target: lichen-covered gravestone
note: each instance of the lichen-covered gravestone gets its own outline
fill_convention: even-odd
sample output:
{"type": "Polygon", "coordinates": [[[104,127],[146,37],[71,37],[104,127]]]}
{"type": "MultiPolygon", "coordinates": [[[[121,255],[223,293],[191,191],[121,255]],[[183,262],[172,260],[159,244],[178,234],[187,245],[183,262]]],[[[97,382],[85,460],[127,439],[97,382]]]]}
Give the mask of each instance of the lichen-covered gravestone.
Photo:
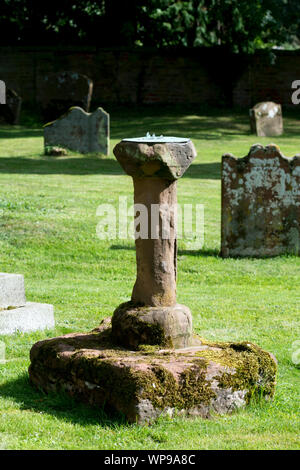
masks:
{"type": "Polygon", "coordinates": [[[88,113],[78,107],[73,107],[65,114],[58,119],[44,126],[44,141],[45,149],[58,146],[72,150],[81,153],[100,153],[108,155],[109,151],[109,114],[99,107],[92,113],[88,113]]]}
{"type": "Polygon", "coordinates": [[[0,334],[4,335],[8,334],[12,334],[16,332],[27,332],[54,328],[54,321],[53,306],[48,304],[44,304],[33,302],[26,302],[24,282],[23,276],[19,274],[0,273],[0,334]]]}
{"type": "Polygon", "coordinates": [[[279,148],[273,144],[264,147],[259,144],[252,146],[248,155],[243,158],[239,159],[229,154],[224,155],[222,161],[222,230],[221,251],[223,257],[234,256],[251,256],[260,257],[273,256],[287,253],[300,255],[300,155],[290,159],[282,155],[279,148]]]}
{"type": "Polygon", "coordinates": [[[58,72],[60,73],[49,74],[45,76],[39,81],[38,88],[38,94],[37,99],[41,107],[43,118],[47,121],[52,121],[73,106],[77,106],[83,108],[87,113],[89,110],[92,96],[93,86],[93,81],[85,75],[71,71],[58,72]]]}
{"type": "Polygon", "coordinates": [[[4,81],[0,80],[0,105],[2,105],[6,104],[6,85],[4,81]]]}
{"type": "Polygon", "coordinates": [[[262,102],[257,104],[249,111],[250,115],[250,122],[251,132],[256,134],[258,136],[275,136],[283,134],[283,129],[282,110],[281,105],[273,102],[262,102]]]}
{"type": "Polygon", "coordinates": [[[0,104],[0,123],[15,125],[19,123],[21,108],[22,103],[22,99],[14,90],[7,88],[6,91],[6,104],[0,104]]]}
{"type": "Polygon", "coordinates": [[[177,181],[189,167],[196,155],[193,144],[189,139],[154,137],[125,139],[114,148],[115,155],[125,172],[133,177],[136,218],[135,223],[137,278],[132,293],[131,300],[118,306],[111,319],[104,320],[100,327],[89,333],[76,333],[38,342],[31,348],[30,382],[46,391],[65,390],[68,394],[88,403],[102,407],[106,405],[123,413],[129,421],[141,423],[150,422],[162,414],[175,414],[199,416],[209,418],[212,413],[228,413],[248,403],[253,396],[272,398],[275,389],[276,363],[271,354],[248,342],[236,343],[214,343],[208,342],[192,333],[192,317],[189,308],[176,303],[176,218],[175,214],[177,181]],[[169,222],[168,237],[163,228],[166,218],[169,222]],[[139,216],[143,211],[145,218],[139,216]]]}

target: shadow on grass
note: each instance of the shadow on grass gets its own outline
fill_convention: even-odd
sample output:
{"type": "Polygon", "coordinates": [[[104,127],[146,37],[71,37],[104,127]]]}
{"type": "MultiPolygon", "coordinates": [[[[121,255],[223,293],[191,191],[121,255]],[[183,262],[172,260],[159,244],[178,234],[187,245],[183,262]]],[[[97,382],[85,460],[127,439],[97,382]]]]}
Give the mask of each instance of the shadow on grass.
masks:
{"type": "Polygon", "coordinates": [[[26,128],[19,126],[1,126],[0,129],[0,138],[8,139],[11,138],[15,139],[18,138],[23,138],[42,137],[43,135],[43,130],[40,128],[26,128]]]}
{"type": "Polygon", "coordinates": [[[119,175],[124,174],[124,172],[117,161],[113,159],[96,157],[70,157],[55,159],[57,158],[41,158],[11,157],[9,158],[0,156],[0,173],[35,174],[47,175],[56,174],[84,175],[91,174],[119,175]]]}
{"type": "MultiPolygon", "coordinates": [[[[212,140],[234,140],[236,135],[245,136],[251,136],[248,109],[205,108],[198,106],[153,106],[127,106],[107,107],[111,115],[111,138],[116,139],[145,135],[147,131],[158,134],[173,135],[195,139],[212,140]]],[[[24,120],[25,126],[0,126],[0,137],[7,138],[43,137],[43,122],[38,118],[24,120]]],[[[284,110],[284,133],[281,138],[299,137],[299,111],[284,110]]]]}
{"type": "Polygon", "coordinates": [[[116,139],[121,139],[125,137],[135,137],[146,134],[146,132],[156,133],[156,135],[175,135],[181,137],[187,137],[192,139],[213,140],[220,139],[231,140],[235,138],[236,134],[243,135],[250,135],[248,116],[225,114],[202,115],[184,112],[178,113],[170,111],[168,112],[161,111],[161,112],[149,110],[147,115],[143,115],[143,110],[140,114],[132,113],[130,117],[117,116],[116,120],[112,121],[111,130],[111,135],[116,139]]]}
{"type": "MultiPolygon", "coordinates": [[[[189,255],[189,256],[210,257],[219,257],[220,252],[216,249],[198,250],[178,249],[177,255],[180,256],[189,255]]],[[[109,249],[114,250],[135,251],[135,246],[133,245],[111,245],[109,249]]]]}
{"type": "Polygon", "coordinates": [[[122,415],[111,410],[105,410],[80,403],[75,400],[63,392],[46,394],[43,392],[34,388],[29,381],[28,375],[24,373],[16,379],[7,382],[0,386],[0,397],[11,399],[19,403],[21,410],[27,410],[37,413],[44,413],[55,416],[58,420],[68,421],[74,424],[78,424],[83,426],[88,425],[101,425],[107,427],[114,427],[117,425],[126,425],[130,426],[122,415]]]}
{"type": "Polygon", "coordinates": [[[219,251],[216,249],[197,250],[185,249],[178,249],[178,256],[182,256],[187,255],[191,256],[204,257],[220,257],[220,251],[219,251]]]}
{"type": "MultiPolygon", "coordinates": [[[[81,175],[95,174],[112,175],[124,175],[125,173],[119,164],[115,159],[92,156],[77,157],[55,158],[44,157],[40,158],[10,157],[0,156],[0,173],[23,174],[36,174],[45,175],[58,174],[81,175]]],[[[189,168],[188,173],[183,176],[187,178],[210,179],[220,179],[221,163],[217,162],[211,162],[213,163],[194,164],[189,168]]]]}
{"type": "MultiPolygon", "coordinates": [[[[137,109],[126,108],[126,110],[119,109],[111,114],[111,138],[116,139],[146,135],[147,131],[153,132],[157,134],[174,135],[196,139],[210,140],[221,139],[234,139],[236,134],[243,135],[249,135],[250,131],[249,126],[248,115],[243,113],[233,113],[227,110],[209,110],[203,114],[199,114],[199,110],[182,108],[181,110],[156,106],[152,107],[141,107],[137,109]]],[[[42,137],[43,133],[42,122],[36,122],[34,127],[16,126],[0,126],[0,138],[11,138],[42,137]]]]}
{"type": "Polygon", "coordinates": [[[192,120],[183,117],[172,120],[172,118],[162,117],[156,119],[150,118],[142,120],[130,120],[130,125],[123,123],[119,123],[118,126],[112,128],[112,135],[114,139],[118,139],[142,136],[149,132],[157,135],[161,134],[203,140],[234,140],[237,134],[246,136],[250,135],[250,131],[246,130],[245,126],[241,126],[239,120],[235,125],[231,120],[228,124],[220,119],[214,119],[210,120],[196,117],[192,120]]]}
{"type": "Polygon", "coordinates": [[[183,178],[207,179],[215,179],[220,180],[221,178],[221,159],[220,162],[202,163],[195,163],[191,165],[188,169],[186,174],[183,175],[183,178]]]}

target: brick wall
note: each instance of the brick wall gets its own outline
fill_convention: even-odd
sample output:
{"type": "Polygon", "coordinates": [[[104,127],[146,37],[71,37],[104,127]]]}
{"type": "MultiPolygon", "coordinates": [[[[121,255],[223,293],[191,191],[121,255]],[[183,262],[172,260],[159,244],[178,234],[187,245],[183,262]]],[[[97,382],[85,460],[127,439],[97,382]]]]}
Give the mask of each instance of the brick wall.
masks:
{"type": "Polygon", "coordinates": [[[256,53],[249,61],[249,63],[233,89],[233,103],[243,107],[248,107],[260,101],[274,101],[280,103],[286,107],[290,107],[294,106],[291,101],[292,90],[291,85],[294,80],[300,79],[300,52],[286,51],[277,51],[275,63],[271,65],[267,55],[256,53]]]}
{"type": "Polygon", "coordinates": [[[93,99],[98,103],[138,103],[143,104],[166,103],[171,104],[180,103],[212,105],[217,106],[231,98],[232,104],[247,107],[263,100],[274,100],[286,105],[291,105],[291,84],[293,80],[300,79],[300,52],[278,51],[276,63],[271,65],[267,54],[260,53],[248,58],[236,56],[229,60],[214,49],[202,49],[173,51],[157,51],[141,49],[131,50],[122,50],[87,48],[57,48],[19,47],[0,47],[0,78],[6,82],[8,87],[14,88],[23,98],[24,102],[38,102],[40,80],[46,73],[70,70],[86,74],[94,81],[94,90],[93,99]]]}

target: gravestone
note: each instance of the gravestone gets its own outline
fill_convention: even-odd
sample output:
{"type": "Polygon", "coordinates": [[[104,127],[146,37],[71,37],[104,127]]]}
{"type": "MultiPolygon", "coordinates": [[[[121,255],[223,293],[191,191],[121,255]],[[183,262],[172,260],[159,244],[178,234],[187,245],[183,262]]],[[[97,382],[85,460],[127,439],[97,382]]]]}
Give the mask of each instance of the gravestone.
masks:
{"type": "Polygon", "coordinates": [[[250,122],[251,132],[256,134],[258,136],[273,136],[282,135],[283,131],[282,109],[280,104],[277,104],[273,102],[262,102],[257,104],[249,111],[250,115],[250,122]]]}
{"type": "Polygon", "coordinates": [[[2,105],[6,104],[6,85],[4,81],[0,80],[0,105],[2,105]]]}
{"type": "Polygon", "coordinates": [[[278,146],[272,144],[265,147],[258,144],[252,146],[248,155],[243,158],[239,159],[229,154],[224,155],[222,159],[222,229],[221,252],[223,257],[236,256],[251,256],[260,257],[273,256],[287,253],[300,255],[300,155],[290,159],[282,155],[278,146]]]}
{"type": "Polygon", "coordinates": [[[13,125],[17,125],[19,122],[21,109],[22,99],[14,90],[7,88],[6,91],[6,104],[0,104],[0,123],[8,124],[13,125]]]}
{"type": "Polygon", "coordinates": [[[72,150],[81,153],[100,153],[108,155],[109,151],[109,114],[105,112],[102,108],[98,108],[92,113],[88,113],[78,107],[71,107],[69,111],[58,119],[44,126],[44,144],[45,148],[54,146],[58,146],[72,150]]]}
{"type": "Polygon", "coordinates": [[[27,332],[54,328],[54,321],[53,306],[48,304],[44,304],[32,302],[26,302],[24,282],[23,276],[19,274],[0,273],[0,335],[12,334],[18,332],[27,332]]]}
{"type": "Polygon", "coordinates": [[[59,116],[67,111],[70,107],[75,106],[82,107],[87,113],[89,110],[92,96],[93,86],[92,80],[85,75],[76,72],[68,71],[57,73],[47,75],[39,82],[37,99],[41,107],[43,117],[47,122],[55,119],[59,116]]]}
{"type": "Polygon", "coordinates": [[[189,167],[196,155],[193,143],[188,139],[147,136],[145,138],[125,139],[114,148],[114,154],[126,173],[133,178],[135,207],[135,227],[137,276],[130,301],[122,304],[115,310],[112,318],[105,319],[98,328],[87,334],[76,333],[38,342],[31,349],[29,374],[31,383],[47,392],[62,390],[82,401],[101,407],[107,405],[124,414],[130,422],[146,423],[154,420],[162,414],[210,417],[214,413],[228,413],[247,404],[253,396],[264,396],[267,400],[273,396],[275,387],[276,363],[272,356],[251,343],[211,343],[192,334],[192,317],[188,307],[176,303],[177,244],[176,239],[176,207],[177,181],[189,167]],[[169,231],[166,237],[164,222],[169,221],[169,231]],[[142,211],[146,217],[140,220],[142,211]],[[152,212],[153,206],[159,210],[152,212]],[[147,227],[148,235],[144,236],[147,227]]]}

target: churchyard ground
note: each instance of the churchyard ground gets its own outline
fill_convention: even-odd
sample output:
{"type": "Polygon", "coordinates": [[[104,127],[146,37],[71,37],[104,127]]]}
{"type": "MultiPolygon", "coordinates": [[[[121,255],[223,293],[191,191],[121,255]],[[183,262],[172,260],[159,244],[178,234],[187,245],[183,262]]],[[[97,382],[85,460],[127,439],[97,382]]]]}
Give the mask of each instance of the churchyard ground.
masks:
{"type": "Polygon", "coordinates": [[[21,126],[0,126],[0,246],[1,272],[24,273],[27,300],[53,304],[55,308],[56,328],[52,331],[0,337],[5,346],[5,363],[0,364],[0,448],[8,449],[299,449],[299,366],[292,361],[293,345],[300,338],[300,259],[294,256],[283,256],[267,259],[222,259],[218,256],[220,248],[220,178],[221,154],[230,152],[239,157],[246,155],[251,145],[258,142],[264,145],[275,142],[287,157],[300,153],[299,121],[295,115],[284,116],[284,133],[281,137],[265,138],[250,135],[247,112],[203,111],[200,115],[193,110],[155,108],[148,110],[111,109],[111,137],[109,157],[83,156],[70,153],[67,157],[56,158],[43,156],[43,140],[41,127],[27,117],[21,126]],[[122,417],[84,406],[63,395],[46,395],[32,388],[28,381],[29,352],[32,344],[41,339],[77,331],[88,331],[95,327],[121,303],[129,299],[135,278],[135,253],[133,240],[100,240],[95,233],[99,219],[95,212],[100,204],[113,204],[118,207],[119,196],[128,196],[128,205],[132,203],[132,180],[124,174],[112,153],[113,146],[123,138],[146,135],[147,130],[151,133],[191,137],[199,154],[178,185],[178,203],[183,204],[205,204],[205,243],[201,250],[191,249],[184,239],[179,241],[177,292],[178,302],[189,306],[193,314],[194,329],[199,335],[211,340],[250,341],[275,354],[278,361],[278,383],[274,400],[269,403],[254,403],[246,409],[227,416],[207,421],[201,419],[161,418],[153,426],[128,425],[122,417]]]}

